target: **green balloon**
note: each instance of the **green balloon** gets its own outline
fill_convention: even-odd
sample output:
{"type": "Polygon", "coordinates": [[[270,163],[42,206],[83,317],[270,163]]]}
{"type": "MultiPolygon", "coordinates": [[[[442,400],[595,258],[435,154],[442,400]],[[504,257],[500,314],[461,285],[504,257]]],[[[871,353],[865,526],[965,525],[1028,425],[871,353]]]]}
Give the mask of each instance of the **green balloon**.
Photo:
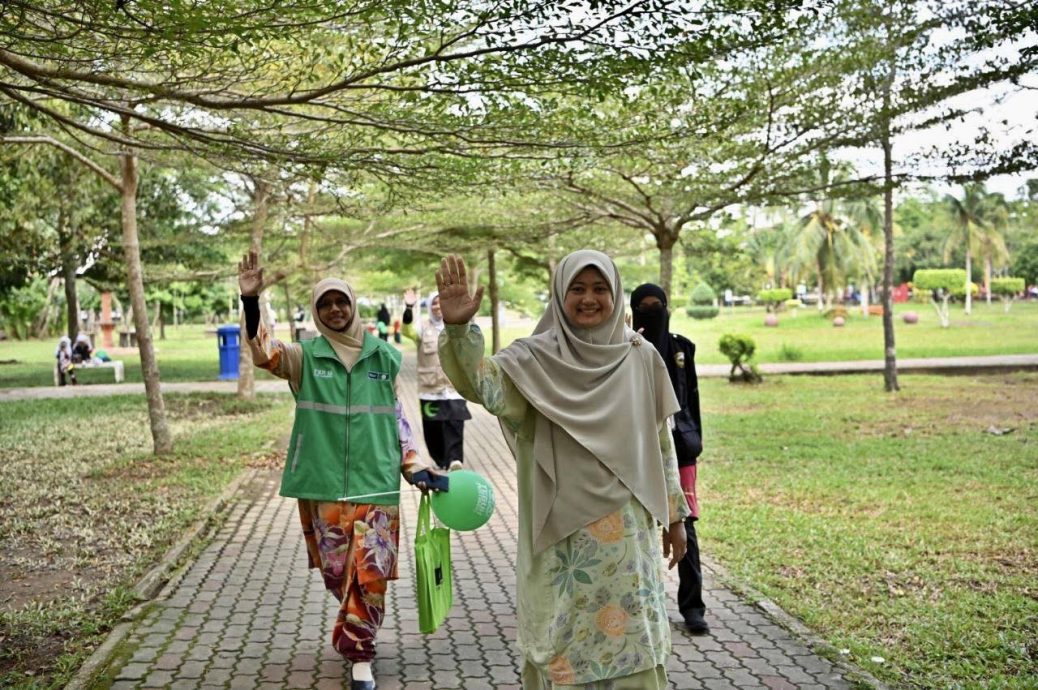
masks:
{"type": "Polygon", "coordinates": [[[458,531],[467,531],[476,529],[486,523],[494,512],[495,500],[493,489],[487,479],[474,471],[461,469],[449,473],[449,490],[445,492],[432,492],[431,497],[432,510],[440,521],[449,528],[458,531]]]}

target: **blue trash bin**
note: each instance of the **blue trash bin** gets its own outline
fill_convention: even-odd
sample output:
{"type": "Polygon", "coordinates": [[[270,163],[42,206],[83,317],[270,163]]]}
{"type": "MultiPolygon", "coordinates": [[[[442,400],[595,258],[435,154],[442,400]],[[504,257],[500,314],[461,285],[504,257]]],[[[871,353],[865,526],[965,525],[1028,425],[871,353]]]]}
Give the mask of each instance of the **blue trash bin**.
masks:
{"type": "Polygon", "coordinates": [[[217,328],[220,371],[219,380],[237,380],[239,376],[240,348],[240,325],[225,325],[217,328]]]}

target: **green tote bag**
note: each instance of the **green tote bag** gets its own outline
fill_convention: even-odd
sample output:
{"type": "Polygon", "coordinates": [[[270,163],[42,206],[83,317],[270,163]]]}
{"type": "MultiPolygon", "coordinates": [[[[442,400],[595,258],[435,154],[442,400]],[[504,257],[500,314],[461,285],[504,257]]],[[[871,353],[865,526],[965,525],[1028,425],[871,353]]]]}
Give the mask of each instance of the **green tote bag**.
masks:
{"type": "Polygon", "coordinates": [[[450,542],[450,530],[443,528],[430,528],[430,505],[428,495],[423,495],[420,501],[415,542],[416,586],[419,617],[419,631],[426,634],[434,632],[442,624],[452,607],[453,599],[450,542]]]}

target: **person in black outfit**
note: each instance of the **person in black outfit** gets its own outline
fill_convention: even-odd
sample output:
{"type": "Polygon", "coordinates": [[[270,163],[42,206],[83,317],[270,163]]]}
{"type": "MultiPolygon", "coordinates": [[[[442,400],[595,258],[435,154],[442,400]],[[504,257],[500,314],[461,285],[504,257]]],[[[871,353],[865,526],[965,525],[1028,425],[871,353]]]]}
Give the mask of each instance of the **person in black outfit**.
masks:
{"type": "Polygon", "coordinates": [[[689,631],[695,634],[706,634],[709,629],[704,617],[705,607],[702,597],[702,573],[695,524],[699,514],[695,485],[698,458],[702,451],[702,429],[697,377],[694,363],[695,345],[685,337],[669,332],[669,314],[666,295],[662,288],[653,284],[647,283],[637,287],[631,294],[632,327],[656,347],[665,363],[681,409],[674,417],[673,434],[681,481],[692,515],[686,519],[687,548],[685,557],[678,565],[679,576],[678,607],[689,631]]]}

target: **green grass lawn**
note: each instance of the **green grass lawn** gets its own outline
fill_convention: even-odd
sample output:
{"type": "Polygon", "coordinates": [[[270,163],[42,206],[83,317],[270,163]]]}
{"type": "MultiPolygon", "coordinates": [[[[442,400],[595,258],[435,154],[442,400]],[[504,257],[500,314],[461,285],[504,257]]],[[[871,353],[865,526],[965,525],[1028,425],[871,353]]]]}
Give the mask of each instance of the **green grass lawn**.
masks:
{"type": "Polygon", "coordinates": [[[907,376],[901,394],[882,394],[874,376],[819,378],[770,377],[760,386],[733,386],[717,380],[702,381],[706,450],[699,468],[703,515],[698,527],[703,550],[819,633],[858,664],[895,686],[927,688],[1038,688],[1038,373],[976,377],[907,376]],[[1010,430],[995,436],[987,429],[1010,430]]]}
{"type": "MultiPolygon", "coordinates": [[[[783,312],[777,329],[763,326],[764,312],[762,308],[740,308],[731,313],[725,309],[718,318],[702,321],[692,320],[680,309],[672,315],[671,328],[696,342],[698,363],[727,363],[716,347],[722,334],[736,332],[751,335],[757,343],[757,362],[787,361],[782,351],[799,353],[799,361],[839,361],[882,358],[883,346],[881,317],[864,318],[852,310],[843,328],[836,328],[810,308],[800,309],[798,314],[783,312]]],[[[897,353],[902,358],[1038,353],[1038,302],[1016,304],[1008,315],[1003,313],[1001,305],[976,304],[972,316],[963,316],[961,306],[954,307],[951,328],[943,329],[929,305],[897,305],[897,315],[912,309],[920,315],[920,323],[909,326],[896,319],[897,353]]],[[[206,334],[203,325],[167,326],[167,339],[154,341],[163,381],[215,381],[219,373],[219,357],[215,334],[206,334]]],[[[0,341],[0,388],[53,385],[52,367],[55,341],[0,341]]],[[[138,356],[134,351],[115,356],[125,362],[126,381],[141,381],[138,356]]],[[[112,370],[80,370],[81,384],[113,382],[112,370]]],[[[506,326],[502,332],[502,343],[530,334],[532,321],[520,326],[506,326]]],[[[266,372],[256,371],[257,379],[271,378],[266,372]]],[[[405,340],[404,349],[414,345],[405,340]]]]}
{"type": "Polygon", "coordinates": [[[289,433],[292,406],[290,396],[265,396],[251,403],[224,395],[168,395],[164,398],[176,444],[175,453],[159,458],[150,455],[151,442],[145,402],[141,395],[0,403],[0,589],[0,688],[61,688],[134,601],[132,587],[192,522],[204,517],[201,510],[249,464],[281,463],[280,441],[289,433]]]}
{"type": "MultiPolygon", "coordinates": [[[[781,354],[784,345],[801,353],[801,361],[845,361],[883,358],[882,318],[878,316],[862,317],[859,311],[849,309],[845,327],[835,328],[812,308],[801,308],[796,315],[787,311],[779,315],[779,327],[764,327],[764,309],[747,309],[723,310],[721,315],[711,320],[692,320],[681,309],[672,315],[671,330],[685,335],[697,344],[697,361],[704,363],[727,363],[716,347],[722,334],[729,333],[744,333],[751,336],[757,344],[757,362],[785,362],[781,354]]],[[[971,317],[964,316],[961,305],[952,307],[950,328],[942,328],[932,306],[921,304],[895,304],[895,339],[898,358],[942,357],[971,355],[1038,353],[1038,302],[1014,304],[1009,314],[1004,314],[1001,304],[975,303],[971,317]],[[901,316],[906,311],[916,311],[920,322],[911,326],[902,322],[901,316]]]]}
{"type": "MultiPolygon", "coordinates": [[[[216,381],[219,375],[219,354],[216,335],[206,333],[207,327],[200,325],[183,325],[178,327],[166,327],[166,340],[155,339],[154,343],[162,380],[171,382],[182,381],[216,381]]],[[[54,350],[57,342],[56,338],[52,340],[0,341],[0,388],[53,385],[54,350]]],[[[142,378],[137,350],[131,350],[121,354],[111,353],[112,358],[125,361],[125,381],[140,382],[142,378]]],[[[114,379],[112,369],[80,369],[77,375],[80,384],[112,383],[114,379]]],[[[273,379],[266,371],[255,370],[256,380],[273,379]]],[[[279,332],[279,337],[288,337],[287,332],[279,332]]]]}

